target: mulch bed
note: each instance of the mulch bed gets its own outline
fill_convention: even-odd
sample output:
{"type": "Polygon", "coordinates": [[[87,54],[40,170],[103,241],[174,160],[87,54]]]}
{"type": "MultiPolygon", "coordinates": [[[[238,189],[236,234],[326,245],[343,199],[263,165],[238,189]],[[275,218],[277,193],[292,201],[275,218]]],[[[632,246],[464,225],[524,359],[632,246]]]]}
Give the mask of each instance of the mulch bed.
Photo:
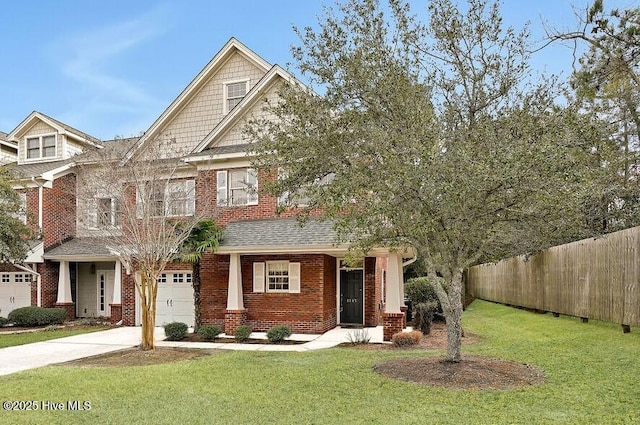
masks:
{"type": "Polygon", "coordinates": [[[462,361],[458,363],[447,362],[440,358],[412,358],[392,360],[376,364],[373,369],[378,373],[387,377],[438,387],[453,389],[504,390],[543,384],[545,380],[544,372],[534,366],[507,361],[477,356],[463,356],[462,361]]]}
{"type": "MultiPolygon", "coordinates": [[[[240,343],[234,338],[217,338],[212,341],[207,341],[203,339],[200,335],[193,333],[188,333],[186,337],[180,341],[191,342],[199,342],[222,343],[240,343]]],[[[303,344],[307,341],[297,341],[285,340],[277,343],[273,343],[267,339],[248,339],[241,342],[241,343],[246,344],[280,345],[294,345],[303,344]]]]}

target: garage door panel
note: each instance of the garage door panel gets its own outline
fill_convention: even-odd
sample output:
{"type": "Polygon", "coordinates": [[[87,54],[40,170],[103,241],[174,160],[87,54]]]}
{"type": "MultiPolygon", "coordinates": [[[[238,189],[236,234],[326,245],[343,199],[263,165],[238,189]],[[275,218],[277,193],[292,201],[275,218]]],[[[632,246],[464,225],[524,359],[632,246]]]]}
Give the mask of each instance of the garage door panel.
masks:
{"type": "Polygon", "coordinates": [[[28,274],[4,273],[0,279],[0,316],[6,318],[10,312],[18,308],[29,306],[31,305],[31,283],[28,279],[30,278],[28,274]]]}
{"type": "Polygon", "coordinates": [[[185,271],[180,272],[167,272],[158,283],[157,301],[156,308],[156,325],[161,326],[173,322],[182,322],[192,326],[194,325],[193,288],[190,279],[190,273],[185,271]]]}

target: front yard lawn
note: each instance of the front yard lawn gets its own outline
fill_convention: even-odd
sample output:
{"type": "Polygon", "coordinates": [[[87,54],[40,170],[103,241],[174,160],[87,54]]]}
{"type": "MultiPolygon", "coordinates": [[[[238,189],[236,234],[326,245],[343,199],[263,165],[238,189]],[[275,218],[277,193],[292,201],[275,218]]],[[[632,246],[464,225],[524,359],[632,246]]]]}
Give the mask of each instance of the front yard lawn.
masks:
{"type": "Polygon", "coordinates": [[[546,384],[505,391],[473,390],[448,390],[385,378],[372,371],[375,364],[388,359],[442,355],[441,351],[413,350],[361,350],[341,347],[305,353],[263,352],[218,352],[210,356],[175,363],[123,368],[55,366],[0,377],[3,400],[26,400],[62,402],[90,401],[90,411],[0,411],[0,423],[24,424],[37,423],[143,423],[334,424],[342,423],[355,424],[605,424],[640,423],[640,386],[638,380],[640,365],[640,332],[634,328],[631,334],[623,334],[619,325],[598,322],[580,323],[579,319],[536,314],[476,300],[464,314],[465,330],[484,337],[484,342],[463,347],[463,354],[491,356],[534,365],[544,370],[546,384]]]}
{"type": "MultiPolygon", "coordinates": [[[[91,326],[93,327],[71,328],[64,328],[53,330],[41,330],[17,333],[4,333],[0,334],[0,348],[20,345],[44,341],[97,331],[108,329],[106,326],[91,326]]],[[[7,331],[11,328],[2,328],[3,331],[7,331]]]]}

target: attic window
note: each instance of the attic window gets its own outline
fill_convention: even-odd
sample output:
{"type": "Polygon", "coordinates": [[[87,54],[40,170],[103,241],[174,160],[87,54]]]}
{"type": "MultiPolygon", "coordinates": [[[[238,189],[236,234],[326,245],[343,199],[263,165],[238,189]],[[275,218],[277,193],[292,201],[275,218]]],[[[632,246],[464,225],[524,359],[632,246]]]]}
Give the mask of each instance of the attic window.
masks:
{"type": "Polygon", "coordinates": [[[232,110],[243,99],[246,94],[248,90],[248,79],[243,81],[239,81],[231,82],[224,83],[224,113],[226,114],[232,110]]]}
{"type": "Polygon", "coordinates": [[[51,157],[56,157],[56,138],[55,134],[51,135],[45,135],[34,137],[30,137],[26,139],[27,159],[35,159],[51,157]]]}

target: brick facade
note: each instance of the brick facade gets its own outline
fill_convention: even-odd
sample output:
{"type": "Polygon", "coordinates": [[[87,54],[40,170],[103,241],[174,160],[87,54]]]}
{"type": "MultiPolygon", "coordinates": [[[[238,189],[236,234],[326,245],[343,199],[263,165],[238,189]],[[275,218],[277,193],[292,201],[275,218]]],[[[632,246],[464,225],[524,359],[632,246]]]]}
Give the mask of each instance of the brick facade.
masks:
{"type": "Polygon", "coordinates": [[[74,174],[69,174],[55,180],[51,189],[43,188],[43,226],[42,230],[44,241],[44,247],[45,251],[50,248],[59,244],[75,236],[76,234],[76,204],[75,191],[76,179],[74,174]]]}
{"type": "Polygon", "coordinates": [[[383,325],[383,341],[391,341],[393,335],[402,331],[403,329],[404,313],[382,313],[383,325]]]}

